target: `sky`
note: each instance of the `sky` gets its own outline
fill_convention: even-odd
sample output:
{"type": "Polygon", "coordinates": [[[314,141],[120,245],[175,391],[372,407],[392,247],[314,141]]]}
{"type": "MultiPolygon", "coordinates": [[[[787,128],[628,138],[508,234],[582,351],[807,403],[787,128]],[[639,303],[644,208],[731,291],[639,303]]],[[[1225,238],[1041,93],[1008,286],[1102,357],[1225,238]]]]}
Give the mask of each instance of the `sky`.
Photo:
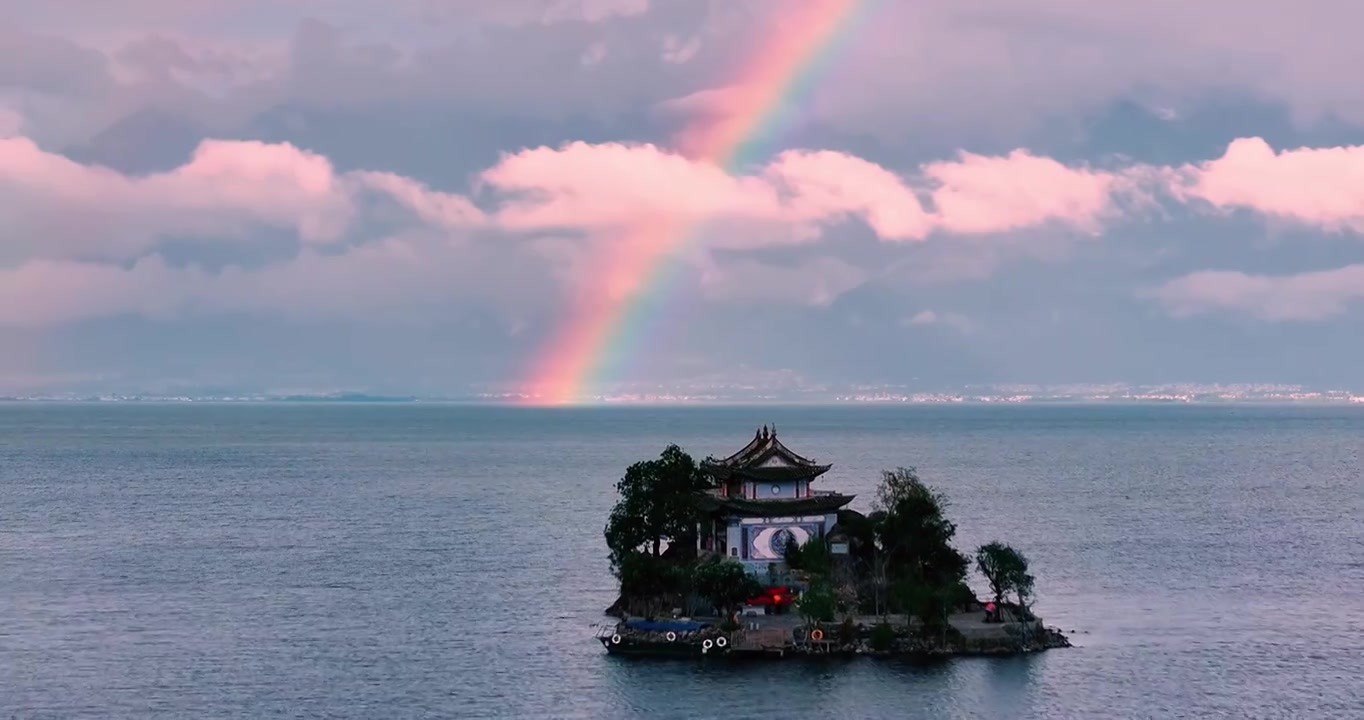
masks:
{"type": "Polygon", "coordinates": [[[1257,382],[1364,388],[1357,361],[1364,349],[1364,90],[1348,69],[1364,65],[1364,4],[1342,0],[1152,0],[1142,3],[982,0],[268,0],[0,0],[0,394],[96,390],[300,392],[354,391],[446,395],[493,389],[564,403],[622,389],[794,378],[809,384],[894,384],[928,389],[982,383],[1257,382]]]}

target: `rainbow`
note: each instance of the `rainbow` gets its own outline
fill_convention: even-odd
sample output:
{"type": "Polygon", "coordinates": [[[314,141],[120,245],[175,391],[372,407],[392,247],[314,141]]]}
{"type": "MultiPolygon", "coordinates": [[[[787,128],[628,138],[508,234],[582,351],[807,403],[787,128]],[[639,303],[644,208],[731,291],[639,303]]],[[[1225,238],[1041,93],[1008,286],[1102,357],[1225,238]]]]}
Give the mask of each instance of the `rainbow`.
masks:
{"type": "MultiPolygon", "coordinates": [[[[612,290],[583,304],[537,358],[524,392],[528,404],[568,404],[586,400],[597,382],[635,352],[646,336],[645,326],[679,274],[680,263],[669,263],[699,234],[700,226],[673,220],[630,231],[611,246],[611,254],[601,265],[603,286],[612,290]]],[[[693,138],[692,154],[700,160],[714,163],[732,173],[742,172],[750,163],[768,156],[794,119],[792,115],[877,0],[803,0],[785,5],[784,21],[763,41],[731,86],[730,119],[724,122],[703,121],[683,133],[693,138]]]]}

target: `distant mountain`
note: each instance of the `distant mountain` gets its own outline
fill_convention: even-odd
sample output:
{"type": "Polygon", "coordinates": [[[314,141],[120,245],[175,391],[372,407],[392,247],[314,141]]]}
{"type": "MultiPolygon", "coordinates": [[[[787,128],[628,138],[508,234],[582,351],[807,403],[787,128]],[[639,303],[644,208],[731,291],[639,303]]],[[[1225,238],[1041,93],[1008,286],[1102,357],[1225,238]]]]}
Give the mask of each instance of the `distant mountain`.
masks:
{"type": "Polygon", "coordinates": [[[153,107],[147,107],[124,117],[96,135],[88,143],[70,148],[63,154],[79,163],[101,165],[129,175],[143,175],[168,171],[185,164],[192,156],[199,143],[209,135],[209,131],[192,118],[153,107]]]}
{"type": "Polygon", "coordinates": [[[381,402],[385,403],[398,402],[417,402],[419,398],[412,396],[395,396],[373,395],[361,393],[339,393],[324,395],[292,395],[273,399],[286,402],[381,402]]]}

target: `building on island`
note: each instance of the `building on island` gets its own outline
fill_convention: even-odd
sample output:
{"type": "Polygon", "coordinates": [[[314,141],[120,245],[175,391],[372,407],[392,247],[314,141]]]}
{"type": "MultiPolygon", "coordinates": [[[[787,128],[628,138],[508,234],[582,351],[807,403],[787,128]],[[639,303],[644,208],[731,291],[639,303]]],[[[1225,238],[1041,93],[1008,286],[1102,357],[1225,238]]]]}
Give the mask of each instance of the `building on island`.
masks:
{"type": "MultiPolygon", "coordinates": [[[[831,468],[795,453],[778,440],[775,428],[763,426],[743,449],[721,460],[708,459],[700,465],[714,486],[703,493],[700,501],[703,517],[698,533],[698,549],[702,555],[713,554],[738,562],[751,574],[761,579],[785,576],[783,559],[788,542],[794,540],[797,545],[835,532],[839,513],[855,496],[813,488],[812,483],[831,468]]],[[[847,553],[846,545],[831,537],[834,553],[847,553]]]]}

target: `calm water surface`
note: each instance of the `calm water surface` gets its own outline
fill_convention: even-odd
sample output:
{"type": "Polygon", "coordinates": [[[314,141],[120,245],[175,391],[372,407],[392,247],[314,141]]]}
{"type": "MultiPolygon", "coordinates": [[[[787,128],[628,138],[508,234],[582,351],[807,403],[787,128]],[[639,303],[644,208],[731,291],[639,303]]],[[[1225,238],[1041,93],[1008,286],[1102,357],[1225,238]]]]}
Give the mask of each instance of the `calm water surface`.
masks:
{"type": "Polygon", "coordinates": [[[317,405],[0,405],[0,718],[366,717],[761,718],[1364,718],[1364,408],[1165,407],[736,408],[535,410],[449,406],[317,405]],[[676,440],[698,457],[735,451],[766,421],[797,451],[835,464],[823,486],[857,493],[864,510],[880,469],[911,464],[949,496],[961,548],[1003,538],[1032,557],[1044,619],[1075,634],[1076,647],[1027,658],[959,660],[926,666],[866,660],[749,665],[619,660],[589,640],[589,628],[615,596],[600,534],[622,468],[676,440]]]}

